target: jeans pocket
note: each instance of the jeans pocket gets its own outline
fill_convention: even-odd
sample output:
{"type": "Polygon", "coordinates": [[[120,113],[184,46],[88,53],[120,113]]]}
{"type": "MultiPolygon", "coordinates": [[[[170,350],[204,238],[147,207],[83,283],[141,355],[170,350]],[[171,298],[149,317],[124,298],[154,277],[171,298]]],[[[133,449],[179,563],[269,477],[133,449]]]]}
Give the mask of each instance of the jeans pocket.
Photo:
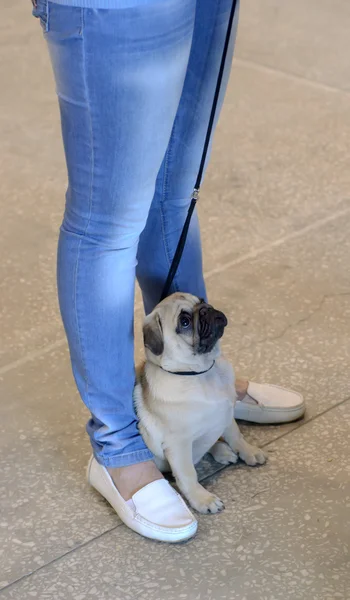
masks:
{"type": "Polygon", "coordinates": [[[35,17],[39,18],[44,34],[50,34],[49,38],[57,39],[65,39],[71,37],[79,37],[82,35],[83,25],[83,8],[76,7],[72,7],[68,5],[62,5],[51,2],[48,0],[36,0],[36,5],[33,9],[32,13],[35,17]]]}
{"type": "Polygon", "coordinates": [[[49,38],[58,42],[70,39],[71,38],[77,38],[82,37],[83,27],[83,21],[84,9],[80,7],[76,7],[68,5],[63,5],[52,2],[48,2],[48,16],[49,24],[46,31],[49,32],[49,38]]]}
{"type": "Polygon", "coordinates": [[[49,4],[48,0],[36,0],[36,3],[33,9],[32,13],[34,17],[39,18],[41,26],[45,34],[48,31],[49,27],[49,4]]]}

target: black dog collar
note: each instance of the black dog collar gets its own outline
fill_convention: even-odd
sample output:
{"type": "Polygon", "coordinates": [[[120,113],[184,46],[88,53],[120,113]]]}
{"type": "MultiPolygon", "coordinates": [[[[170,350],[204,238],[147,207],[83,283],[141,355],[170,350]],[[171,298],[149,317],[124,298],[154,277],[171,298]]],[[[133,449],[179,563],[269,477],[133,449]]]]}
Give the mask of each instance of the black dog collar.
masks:
{"type": "Polygon", "coordinates": [[[207,370],[199,372],[189,371],[181,371],[175,372],[169,371],[160,367],[162,370],[168,373],[176,375],[187,376],[194,376],[204,374],[208,372],[212,369],[215,364],[215,360],[214,360],[211,366],[207,370]]]}

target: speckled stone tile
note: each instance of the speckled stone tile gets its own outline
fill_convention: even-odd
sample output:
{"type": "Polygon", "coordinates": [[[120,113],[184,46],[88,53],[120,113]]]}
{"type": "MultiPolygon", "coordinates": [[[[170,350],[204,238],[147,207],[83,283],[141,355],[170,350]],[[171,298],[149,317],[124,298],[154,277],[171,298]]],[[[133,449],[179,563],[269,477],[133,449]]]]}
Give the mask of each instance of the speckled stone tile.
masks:
{"type": "Polygon", "coordinates": [[[286,0],[244,0],[241,4],[239,38],[237,55],[242,58],[319,82],[350,91],[349,67],[347,58],[350,53],[350,41],[348,33],[350,26],[350,6],[348,0],[337,0],[330,2],[326,0],[294,0],[290,2],[286,0]]]}
{"type": "Polygon", "coordinates": [[[62,339],[63,331],[58,313],[56,294],[56,248],[58,228],[63,210],[66,177],[60,132],[58,110],[48,58],[39,23],[31,15],[31,1],[16,0],[3,6],[1,28],[0,55],[0,78],[3,83],[0,122],[0,151],[1,155],[0,176],[0,204],[2,231],[0,243],[1,264],[0,268],[1,294],[0,316],[2,323],[2,341],[0,355],[0,367],[24,357],[29,352],[37,350],[62,339]]]}
{"type": "MultiPolygon", "coordinates": [[[[223,350],[240,371],[255,380],[291,386],[306,396],[308,418],[316,415],[350,396],[349,378],[346,366],[349,362],[349,296],[350,284],[348,267],[350,217],[328,224],[301,241],[296,239],[277,251],[272,250],[257,259],[231,268],[210,278],[210,291],[213,303],[223,308],[229,316],[230,324],[223,341],[223,350]]],[[[1,466],[5,484],[2,490],[2,505],[8,527],[3,529],[3,578],[10,581],[112,527],[119,521],[109,507],[92,492],[88,490],[84,480],[84,471],[90,451],[84,428],[87,414],[76,394],[66,350],[55,350],[5,375],[1,382],[1,394],[4,401],[0,410],[1,434],[0,438],[1,466]]],[[[250,440],[265,444],[302,423],[280,426],[242,426],[250,440]]],[[[199,467],[200,478],[205,478],[222,467],[207,458],[199,467]]],[[[138,318],[137,357],[141,356],[140,323],[138,318]]]]}
{"type": "MultiPolygon", "coordinates": [[[[350,149],[350,123],[349,96],[313,88],[301,82],[287,80],[278,74],[253,70],[237,62],[234,66],[224,110],[215,139],[214,150],[201,198],[200,208],[206,272],[211,272],[218,264],[243,257],[248,253],[304,227],[345,208],[350,182],[347,156],[350,149]]],[[[52,344],[61,344],[63,332],[57,308],[55,274],[57,233],[63,210],[66,178],[57,106],[49,62],[39,23],[31,15],[30,1],[14,0],[2,9],[0,52],[0,78],[4,81],[0,119],[0,151],[2,158],[0,169],[0,201],[2,220],[0,280],[2,335],[0,354],[0,368],[52,344]]],[[[237,54],[250,37],[255,40],[256,28],[245,27],[247,9],[243,7],[242,32],[237,43],[237,54]]],[[[279,42],[283,44],[284,34],[281,30],[279,42]]]]}
{"type": "Polygon", "coordinates": [[[0,497],[1,512],[0,525],[0,581],[11,581],[29,572],[119,523],[119,519],[105,501],[91,490],[85,481],[85,470],[91,450],[84,430],[87,414],[75,391],[66,352],[57,350],[53,353],[29,363],[25,367],[5,376],[0,383],[1,391],[0,426],[0,470],[1,474],[0,497]]]}
{"type": "MultiPolygon", "coordinates": [[[[254,260],[245,263],[212,278],[210,285],[216,303],[229,315],[229,327],[223,340],[223,349],[235,366],[238,374],[244,374],[252,381],[268,382],[295,389],[304,395],[307,405],[306,419],[350,397],[350,380],[347,366],[350,362],[350,272],[348,267],[350,254],[349,232],[350,216],[343,220],[331,223],[299,240],[295,240],[254,260]]],[[[297,423],[280,426],[249,426],[249,436],[260,444],[301,424],[297,423]]]]}
{"type": "MultiPolygon", "coordinates": [[[[73,553],[3,594],[20,599],[36,596],[47,600],[53,598],[146,598],[168,598],[272,600],[282,597],[282,587],[294,598],[312,600],[345,599],[340,552],[344,531],[333,533],[332,501],[335,515],[341,515],[337,488],[324,489],[324,478],[338,463],[325,464],[317,437],[327,433],[327,454],[333,441],[326,425],[320,433],[315,423],[278,442],[278,449],[311,431],[310,450],[297,449],[296,465],[301,465],[300,488],[293,466],[282,467],[273,454],[267,470],[228,469],[215,484],[230,505],[230,479],[236,504],[219,517],[201,520],[201,531],[194,542],[174,548],[148,543],[125,529],[106,502],[88,488],[83,474],[90,451],[84,429],[87,413],[78,400],[71,374],[57,306],[55,287],[55,246],[64,201],[65,171],[54,88],[47,55],[37,21],[31,18],[30,1],[14,0],[2,8],[0,47],[0,77],[4,84],[0,117],[0,200],[2,231],[0,242],[1,349],[0,368],[13,367],[1,380],[0,441],[1,462],[0,585],[24,576],[67,553],[73,553]],[[315,533],[316,557],[306,542],[305,551],[295,551],[303,533],[293,504],[289,547],[286,513],[280,510],[304,487],[305,497],[312,505],[317,489],[314,474],[325,497],[325,512],[314,502],[334,539],[322,542],[315,533]],[[262,517],[251,496],[262,491],[262,517]],[[289,479],[293,484],[280,505],[272,505],[287,488],[289,479]],[[272,478],[274,486],[266,504],[263,494],[272,478]],[[262,540],[265,511],[270,537],[262,540]],[[75,549],[102,534],[102,538],[83,549],[75,549]],[[299,561],[304,561],[298,580],[299,561]],[[260,520],[255,529],[255,512],[260,520]]],[[[206,270],[211,299],[227,311],[231,323],[224,340],[224,350],[241,372],[252,378],[292,386],[304,393],[308,404],[307,419],[349,397],[349,277],[350,97],[236,61],[200,204],[206,270]]],[[[244,4],[236,56],[252,61],[263,40],[267,65],[335,85],[348,86],[348,80],[340,82],[345,58],[329,51],[328,38],[337,14],[339,37],[331,43],[337,49],[347,28],[346,0],[340,0],[332,11],[324,1],[317,3],[317,32],[312,39],[313,59],[323,57],[316,69],[311,59],[293,62],[285,47],[286,27],[275,27],[290,11],[289,5],[268,0],[262,16],[259,3],[251,0],[244,4]],[[271,48],[279,48],[271,63],[271,48]],[[269,17],[277,11],[276,21],[269,17]]],[[[250,439],[265,444],[299,426],[302,422],[278,427],[242,426],[250,439]]],[[[307,11],[300,3],[289,23],[297,40],[306,39],[300,19],[309,17],[316,7],[314,0],[307,11]]],[[[339,408],[331,412],[336,445],[345,457],[342,434],[346,414],[339,408]]],[[[204,479],[219,469],[213,461],[207,458],[198,469],[204,479]]],[[[137,315],[137,358],[140,354],[140,310],[137,315]]],[[[318,422],[328,424],[326,415],[318,422]]]]}
{"type": "Polygon", "coordinates": [[[225,500],[226,510],[218,516],[199,516],[199,531],[195,539],[183,545],[173,546],[142,539],[122,525],[7,589],[1,594],[4,600],[22,600],[26,598],[81,600],[97,598],[101,600],[131,600],[135,598],[164,600],[347,600],[350,585],[349,544],[350,472],[349,468],[350,418],[350,402],[347,402],[270,446],[270,460],[266,466],[253,469],[241,466],[228,468],[207,486],[225,500]]]}
{"type": "Polygon", "coordinates": [[[237,62],[233,68],[229,89],[215,139],[214,150],[199,204],[204,245],[205,271],[209,272],[219,264],[239,259],[251,251],[258,251],[275,240],[284,238],[325,218],[331,214],[349,207],[350,172],[347,165],[350,152],[350,95],[341,93],[336,94],[283,78],[277,73],[260,71],[237,62]]]}

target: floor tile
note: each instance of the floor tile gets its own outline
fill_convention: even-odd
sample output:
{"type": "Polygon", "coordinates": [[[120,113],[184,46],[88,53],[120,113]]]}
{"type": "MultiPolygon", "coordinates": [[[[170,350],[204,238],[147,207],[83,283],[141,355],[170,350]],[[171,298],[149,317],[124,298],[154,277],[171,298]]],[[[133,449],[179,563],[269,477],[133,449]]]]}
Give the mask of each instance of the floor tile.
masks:
{"type": "MultiPolygon", "coordinates": [[[[217,274],[210,278],[211,301],[226,312],[230,322],[222,342],[223,351],[235,365],[237,373],[253,381],[267,382],[297,390],[304,395],[307,405],[306,419],[324,411],[350,396],[349,376],[347,366],[350,361],[349,325],[350,319],[350,271],[348,267],[350,252],[349,238],[350,216],[330,223],[306,236],[265,253],[257,258],[217,274]]],[[[249,427],[249,435],[261,443],[299,425],[298,421],[291,425],[263,427],[249,427]]]]}
{"type": "Polygon", "coordinates": [[[198,537],[186,544],[174,546],[144,540],[122,525],[84,547],[75,551],[4,591],[2,595],[3,600],[30,598],[77,600],[100,599],[131,600],[135,598],[158,600],[237,600],[324,600],[347,599],[349,586],[349,523],[350,491],[349,476],[350,406],[347,402],[270,446],[270,460],[266,466],[253,469],[243,466],[229,467],[208,486],[226,501],[226,510],[218,516],[200,516],[198,537]]]}
{"type": "MultiPolygon", "coordinates": [[[[209,289],[213,303],[226,310],[230,323],[223,341],[223,350],[240,372],[257,381],[265,381],[294,388],[304,394],[307,402],[307,418],[317,415],[350,396],[348,373],[346,367],[350,359],[349,334],[348,336],[350,275],[346,267],[349,255],[349,218],[329,224],[302,241],[296,240],[283,247],[209,278],[209,289]]],[[[110,508],[92,492],[88,490],[84,480],[84,472],[90,451],[84,429],[87,413],[78,398],[70,371],[67,353],[64,347],[42,356],[5,375],[1,384],[3,403],[0,412],[1,430],[0,445],[4,478],[2,501],[9,529],[3,529],[3,547],[8,549],[4,557],[3,574],[9,582],[67,551],[67,543],[76,546],[118,523],[110,508]]],[[[281,426],[242,426],[249,439],[263,445],[302,423],[281,426]]],[[[201,479],[207,477],[220,468],[213,460],[207,459],[199,467],[201,479]]],[[[137,357],[141,358],[141,323],[137,320],[137,357]]]]}
{"type": "Polygon", "coordinates": [[[349,208],[350,173],[348,167],[348,157],[350,153],[350,95],[319,91],[297,82],[284,79],[278,74],[249,68],[234,62],[230,85],[215,139],[214,150],[200,204],[205,255],[205,270],[210,271],[220,263],[231,260],[302,229],[334,212],[349,208]]]}
{"type": "Polygon", "coordinates": [[[90,490],[85,480],[85,471],[90,453],[89,443],[84,430],[87,414],[76,394],[66,351],[57,350],[51,354],[30,362],[20,369],[6,375],[1,382],[1,417],[0,463],[1,479],[0,494],[1,514],[0,545],[1,581],[12,581],[119,523],[118,518],[103,499],[90,490]]]}
{"type": "Polygon", "coordinates": [[[258,63],[318,82],[350,91],[349,67],[347,58],[350,52],[350,42],[348,33],[350,25],[350,6],[347,0],[336,0],[332,2],[325,0],[308,0],[306,4],[301,0],[290,2],[286,0],[246,0],[241,3],[237,56],[258,63]]]}
{"type": "MultiPolygon", "coordinates": [[[[55,254],[58,228],[62,216],[66,177],[54,83],[39,23],[31,17],[31,1],[14,0],[3,7],[0,28],[0,77],[3,82],[0,121],[0,194],[2,233],[0,243],[1,348],[0,353],[0,505],[0,588],[18,579],[22,580],[2,592],[1,598],[56,600],[120,599],[185,600],[348,600],[349,572],[349,396],[350,199],[350,103],[348,70],[350,6],[345,0],[296,2],[246,0],[242,5],[237,51],[225,105],[215,138],[213,153],[199,204],[208,288],[212,302],[227,313],[230,323],[223,340],[223,350],[237,368],[251,379],[289,386],[303,393],[307,402],[306,420],[283,426],[241,426],[249,440],[269,447],[270,461],[266,467],[252,470],[240,465],[224,470],[207,456],[198,467],[200,477],[225,500],[227,510],[220,516],[200,518],[199,536],[188,544],[172,547],[143,540],[125,528],[110,507],[85,483],[85,467],[91,450],[84,429],[87,413],[75,391],[56,299],[55,254]]],[[[136,357],[142,357],[140,308],[136,314],[136,357]]]]}

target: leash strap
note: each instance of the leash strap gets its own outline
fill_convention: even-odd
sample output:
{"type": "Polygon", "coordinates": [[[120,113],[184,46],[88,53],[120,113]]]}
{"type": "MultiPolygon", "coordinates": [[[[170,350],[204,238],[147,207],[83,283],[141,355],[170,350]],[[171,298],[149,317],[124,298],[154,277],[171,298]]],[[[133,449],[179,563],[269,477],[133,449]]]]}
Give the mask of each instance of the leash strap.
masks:
{"type": "Polygon", "coordinates": [[[171,264],[167,278],[162,293],[160,300],[164,299],[168,296],[183,253],[192,216],[198,200],[201,183],[214,122],[218,102],[222,81],[227,55],[235,12],[237,0],[232,0],[232,3],[228,25],[220,66],[208,126],[198,173],[191,199],[188,213],[180,237],[173,260],[171,264]]]}

